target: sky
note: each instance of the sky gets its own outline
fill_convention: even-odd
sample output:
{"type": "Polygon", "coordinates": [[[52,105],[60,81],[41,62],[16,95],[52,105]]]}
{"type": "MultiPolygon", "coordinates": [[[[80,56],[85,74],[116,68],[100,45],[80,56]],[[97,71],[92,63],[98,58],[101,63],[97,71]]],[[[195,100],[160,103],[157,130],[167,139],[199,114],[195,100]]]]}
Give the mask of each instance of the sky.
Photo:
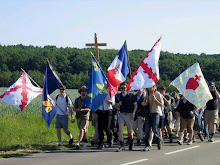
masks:
{"type": "Polygon", "coordinates": [[[85,43],[94,43],[94,33],[97,33],[99,43],[107,43],[107,47],[99,47],[103,49],[120,49],[125,41],[127,41],[128,50],[140,49],[145,50],[150,50],[156,41],[162,36],[162,51],[167,51],[173,53],[194,54],[220,54],[220,0],[116,0],[25,0],[0,0],[0,45],[15,45],[20,44],[38,46],[54,45],[58,47],[67,47],[86,48],[85,43]]]}

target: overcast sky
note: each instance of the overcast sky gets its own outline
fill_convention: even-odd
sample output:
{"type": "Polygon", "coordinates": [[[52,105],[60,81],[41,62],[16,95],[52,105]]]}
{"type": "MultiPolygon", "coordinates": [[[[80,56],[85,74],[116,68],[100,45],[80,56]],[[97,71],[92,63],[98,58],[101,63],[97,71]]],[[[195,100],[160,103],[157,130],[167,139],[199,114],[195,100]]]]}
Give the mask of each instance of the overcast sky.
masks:
{"type": "Polygon", "coordinates": [[[126,39],[128,50],[138,49],[149,50],[162,35],[162,50],[177,53],[193,53],[220,54],[220,1],[218,0],[134,0],[42,0],[0,0],[0,45],[13,45],[18,44],[39,46],[52,45],[59,47],[70,47],[85,48],[85,43],[90,43],[94,42],[94,33],[96,32],[98,36],[98,42],[107,42],[107,49],[120,49],[126,39]]]}

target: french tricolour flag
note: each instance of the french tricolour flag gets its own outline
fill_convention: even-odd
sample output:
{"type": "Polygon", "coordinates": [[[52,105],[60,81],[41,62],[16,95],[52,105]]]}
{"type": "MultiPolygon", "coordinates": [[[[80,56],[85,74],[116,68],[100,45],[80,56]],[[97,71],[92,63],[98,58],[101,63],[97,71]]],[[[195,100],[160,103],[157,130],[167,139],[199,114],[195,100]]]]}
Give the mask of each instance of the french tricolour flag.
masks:
{"type": "Polygon", "coordinates": [[[159,60],[161,48],[161,38],[159,38],[147,55],[141,63],[136,69],[132,76],[132,77],[129,82],[127,88],[128,91],[133,90],[138,90],[144,88],[150,88],[158,82],[159,78],[159,60]]]}
{"type": "Polygon", "coordinates": [[[112,89],[109,85],[109,90],[111,94],[111,98],[112,97],[118,92],[118,87],[121,83],[125,81],[128,73],[129,73],[129,69],[128,56],[127,51],[126,40],[124,44],[118,54],[113,61],[108,69],[108,78],[110,85],[111,83],[112,89]]]}

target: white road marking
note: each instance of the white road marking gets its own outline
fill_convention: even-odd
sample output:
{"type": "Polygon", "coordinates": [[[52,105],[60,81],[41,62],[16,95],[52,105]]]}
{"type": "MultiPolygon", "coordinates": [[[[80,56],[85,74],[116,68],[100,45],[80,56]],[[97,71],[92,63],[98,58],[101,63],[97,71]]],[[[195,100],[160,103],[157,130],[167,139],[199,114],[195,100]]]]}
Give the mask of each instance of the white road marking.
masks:
{"type": "Polygon", "coordinates": [[[218,140],[216,141],[210,143],[216,143],[220,142],[220,140],[218,140]]]}
{"type": "Polygon", "coordinates": [[[149,160],[147,159],[140,159],[140,160],[130,162],[123,164],[120,165],[128,165],[141,162],[149,160]]]}
{"type": "Polygon", "coordinates": [[[164,154],[164,155],[168,155],[180,152],[192,149],[200,147],[200,145],[196,145],[198,146],[195,146],[183,149],[171,152],[165,153],[164,154]]]}

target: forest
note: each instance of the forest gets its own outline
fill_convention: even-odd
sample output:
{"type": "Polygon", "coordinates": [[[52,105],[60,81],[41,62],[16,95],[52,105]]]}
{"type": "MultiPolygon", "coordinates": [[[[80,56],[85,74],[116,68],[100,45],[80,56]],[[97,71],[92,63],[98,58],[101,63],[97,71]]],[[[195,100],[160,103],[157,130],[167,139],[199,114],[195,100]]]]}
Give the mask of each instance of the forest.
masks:
{"type": "MultiPolygon", "coordinates": [[[[34,46],[25,46],[21,44],[19,45],[10,45],[8,46],[0,45],[0,87],[9,87],[17,80],[22,73],[21,68],[22,68],[42,87],[43,85],[46,62],[47,58],[65,86],[70,89],[76,89],[83,85],[88,85],[92,57],[89,51],[91,51],[95,54],[94,48],[85,48],[81,49],[77,48],[65,47],[58,48],[55,46],[46,46],[42,47],[34,46]]],[[[171,81],[173,81],[180,74],[197,61],[200,65],[201,69],[207,82],[214,81],[218,89],[220,88],[220,54],[205,54],[203,53],[199,55],[195,54],[177,54],[161,51],[159,63],[160,73],[160,78],[158,85],[163,85],[168,87],[171,81]]],[[[113,60],[117,54],[119,50],[111,49],[99,49],[100,59],[100,64],[104,72],[107,73],[107,70],[113,60]]],[[[149,51],[137,49],[139,50],[134,50],[128,51],[131,70],[132,75],[135,69],[136,69],[149,51]]],[[[176,90],[174,87],[170,87],[167,91],[176,90]]],[[[130,74],[125,81],[129,82],[130,74]]]]}

